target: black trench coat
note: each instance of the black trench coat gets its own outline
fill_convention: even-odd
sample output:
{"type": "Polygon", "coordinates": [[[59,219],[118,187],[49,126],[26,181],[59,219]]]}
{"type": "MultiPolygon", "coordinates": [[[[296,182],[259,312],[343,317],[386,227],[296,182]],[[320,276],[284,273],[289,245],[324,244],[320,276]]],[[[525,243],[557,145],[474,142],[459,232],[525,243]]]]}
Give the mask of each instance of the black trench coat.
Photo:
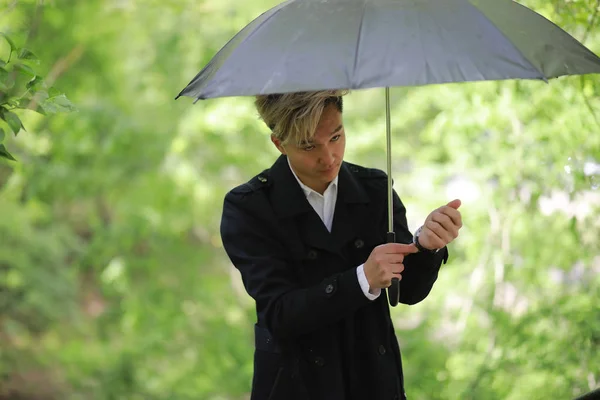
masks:
{"type": "MultiPolygon", "coordinates": [[[[291,171],[285,156],[280,156],[274,165],[249,181],[231,190],[225,197],[221,226],[221,234],[225,250],[236,268],[240,271],[245,288],[256,303],[254,374],[251,400],[388,400],[405,398],[400,351],[390,315],[386,291],[371,302],[361,291],[355,268],[367,261],[372,249],[386,241],[387,223],[387,178],[384,172],[344,162],[339,173],[338,194],[331,234],[309,203],[291,171]]],[[[437,277],[441,264],[447,260],[448,253],[446,247],[436,254],[420,253],[407,256],[401,286],[401,303],[412,305],[422,301],[429,293],[437,277]]],[[[394,192],[394,226],[397,242],[412,243],[412,235],[407,226],[405,207],[394,192]]]]}

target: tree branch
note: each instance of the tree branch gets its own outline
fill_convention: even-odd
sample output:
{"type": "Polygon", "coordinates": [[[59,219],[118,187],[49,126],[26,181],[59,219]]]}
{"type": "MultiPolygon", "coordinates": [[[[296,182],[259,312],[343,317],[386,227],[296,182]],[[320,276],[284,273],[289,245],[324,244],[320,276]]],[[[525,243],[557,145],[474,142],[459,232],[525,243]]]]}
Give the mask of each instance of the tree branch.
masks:
{"type": "MultiPolygon", "coordinates": [[[[595,24],[599,13],[600,7],[600,0],[597,0],[595,8],[585,32],[581,39],[581,43],[584,44],[587,40],[591,31],[595,24]]],[[[597,116],[591,103],[589,97],[583,92],[585,80],[584,76],[581,76],[580,80],[582,92],[582,96],[585,104],[588,109],[592,115],[596,124],[600,127],[600,121],[597,116]]]]}
{"type": "Polygon", "coordinates": [[[581,93],[582,97],[585,104],[588,110],[592,116],[596,124],[600,127],[600,121],[590,101],[590,98],[586,95],[584,91],[585,83],[585,78],[583,75],[580,77],[581,93]]]}
{"type": "Polygon", "coordinates": [[[581,40],[581,43],[584,44],[588,37],[590,32],[594,25],[600,9],[600,0],[596,0],[596,6],[590,20],[590,22],[587,27],[585,32],[581,40]]]}
{"type": "MultiPolygon", "coordinates": [[[[45,81],[48,87],[53,86],[54,82],[64,73],[76,62],[80,59],[82,55],[84,50],[82,45],[78,45],[70,51],[70,53],[65,57],[59,59],[53,66],[50,71],[46,76],[45,81]]],[[[29,109],[36,109],[39,103],[39,99],[37,95],[34,95],[27,107],[29,109]]]]}

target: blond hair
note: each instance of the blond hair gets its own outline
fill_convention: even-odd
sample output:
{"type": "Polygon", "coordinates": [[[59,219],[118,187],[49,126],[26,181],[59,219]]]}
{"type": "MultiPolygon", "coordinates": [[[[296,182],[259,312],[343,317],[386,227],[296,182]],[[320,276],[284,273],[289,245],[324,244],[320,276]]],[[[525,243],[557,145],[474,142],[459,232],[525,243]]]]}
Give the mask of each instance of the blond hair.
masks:
{"type": "Polygon", "coordinates": [[[326,91],[300,92],[281,94],[262,95],[256,96],[255,105],[261,118],[271,130],[273,135],[284,145],[290,143],[298,145],[308,142],[313,138],[324,109],[329,105],[334,104],[342,113],[343,105],[342,97],[350,91],[344,90],[328,90],[326,91]]]}

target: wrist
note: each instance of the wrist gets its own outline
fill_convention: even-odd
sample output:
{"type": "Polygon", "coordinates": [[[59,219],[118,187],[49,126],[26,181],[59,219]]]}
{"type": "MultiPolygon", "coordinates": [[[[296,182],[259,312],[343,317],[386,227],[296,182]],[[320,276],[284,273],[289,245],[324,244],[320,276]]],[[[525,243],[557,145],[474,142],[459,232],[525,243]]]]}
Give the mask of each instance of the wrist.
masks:
{"type": "Polygon", "coordinates": [[[419,251],[419,252],[430,253],[428,254],[433,254],[437,253],[440,249],[439,248],[435,249],[431,249],[424,246],[420,243],[419,238],[423,228],[423,225],[416,230],[414,235],[413,236],[413,242],[419,251]]]}
{"type": "Polygon", "coordinates": [[[366,273],[366,270],[365,272],[365,276],[368,286],[368,292],[371,293],[377,288],[374,288],[373,284],[366,273]]]}
{"type": "Polygon", "coordinates": [[[364,273],[365,279],[368,285],[368,289],[369,293],[373,293],[377,289],[374,285],[369,273],[369,272],[366,267],[366,263],[363,268],[364,268],[364,273]]]}
{"type": "Polygon", "coordinates": [[[370,300],[374,300],[379,296],[381,291],[379,289],[373,288],[367,279],[366,273],[364,264],[357,267],[357,277],[362,291],[365,296],[370,300]]]}

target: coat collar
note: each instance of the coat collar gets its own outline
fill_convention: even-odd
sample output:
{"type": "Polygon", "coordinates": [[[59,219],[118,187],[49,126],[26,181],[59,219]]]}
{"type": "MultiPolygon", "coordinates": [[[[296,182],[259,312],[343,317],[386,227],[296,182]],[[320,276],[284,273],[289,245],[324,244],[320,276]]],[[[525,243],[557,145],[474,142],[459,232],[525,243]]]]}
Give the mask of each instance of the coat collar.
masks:
{"type": "Polygon", "coordinates": [[[369,202],[369,197],[358,180],[356,175],[357,169],[344,162],[340,169],[338,183],[338,193],[331,232],[329,232],[306,198],[305,194],[290,169],[286,156],[280,156],[270,170],[268,179],[271,189],[271,203],[276,216],[287,226],[298,234],[298,239],[311,247],[322,249],[340,254],[341,249],[349,240],[353,240],[363,231],[368,215],[365,211],[369,202]]]}
{"type": "MultiPolygon", "coordinates": [[[[270,182],[272,189],[273,208],[279,218],[286,218],[313,211],[302,189],[298,184],[288,164],[287,156],[281,155],[276,161],[270,169],[270,182]]],[[[365,204],[369,202],[369,197],[361,185],[348,164],[343,161],[338,177],[338,196],[336,204],[339,202],[343,202],[347,204],[365,204]]]]}

